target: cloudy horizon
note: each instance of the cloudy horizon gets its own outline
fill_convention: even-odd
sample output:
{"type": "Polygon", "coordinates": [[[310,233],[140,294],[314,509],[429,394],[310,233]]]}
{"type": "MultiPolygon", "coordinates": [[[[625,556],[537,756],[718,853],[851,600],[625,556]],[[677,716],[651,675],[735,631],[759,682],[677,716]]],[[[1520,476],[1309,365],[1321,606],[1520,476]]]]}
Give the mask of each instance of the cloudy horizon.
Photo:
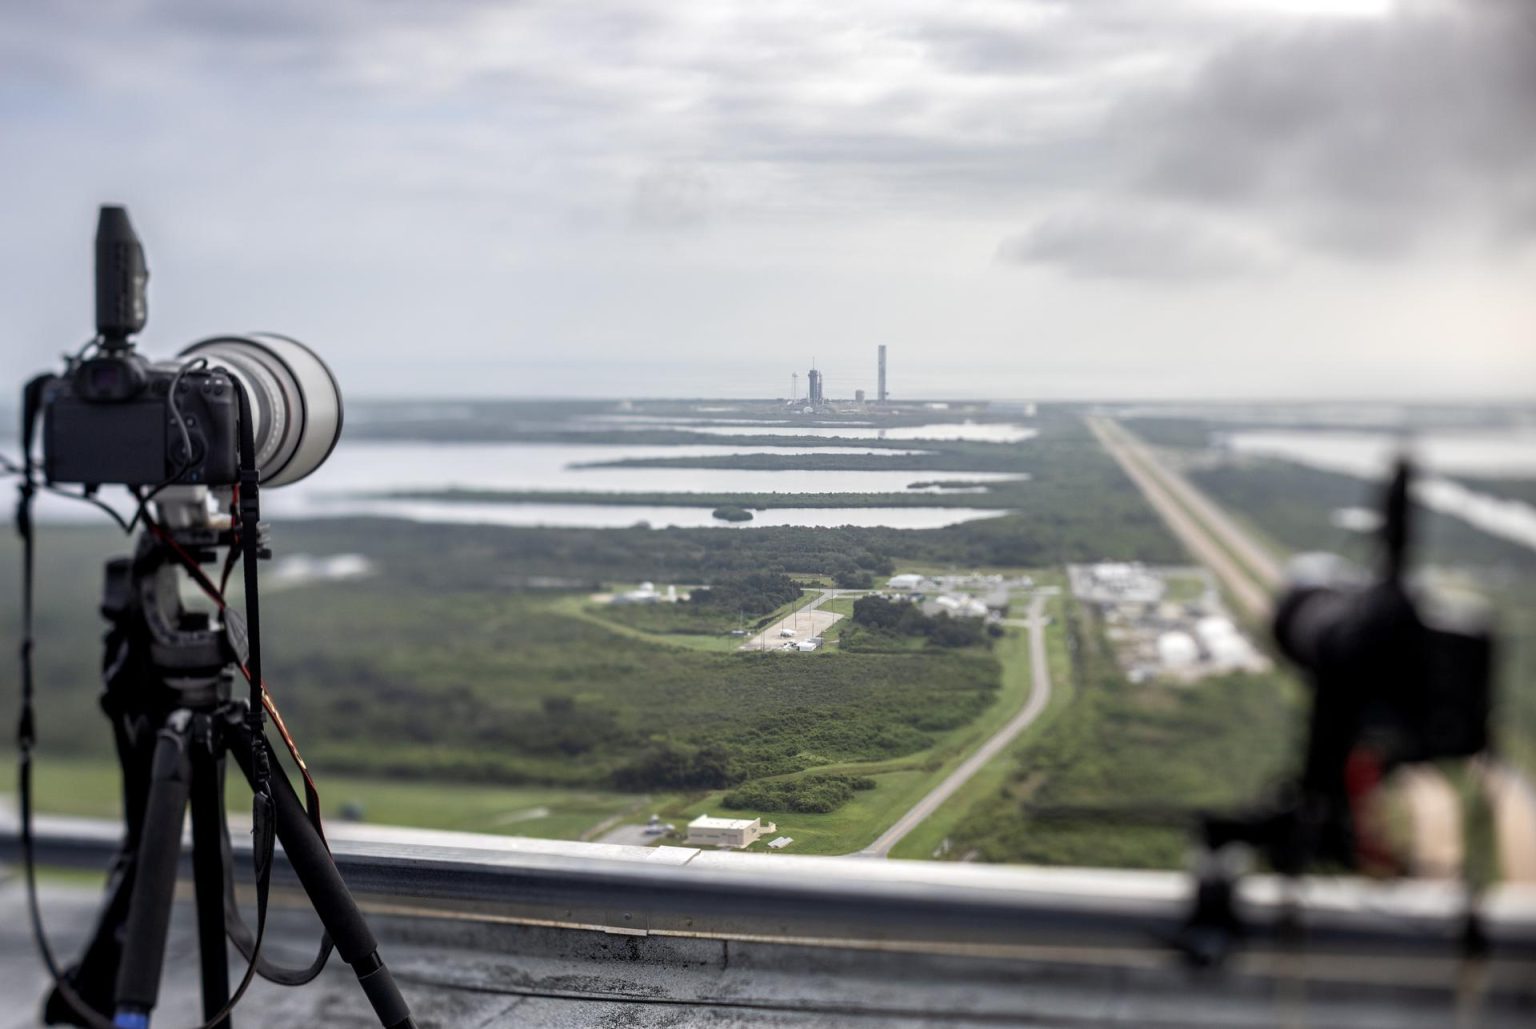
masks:
{"type": "Polygon", "coordinates": [[[776,396],[815,361],[835,396],[873,388],[875,345],[888,344],[896,397],[1536,399],[1536,5],[1514,0],[1172,0],[786,3],[532,2],[211,4],[182,0],[104,6],[73,1],[9,7],[0,22],[1,318],[13,380],[50,365],[89,335],[91,238],[97,203],[126,202],[149,252],[151,320],[144,347],[158,355],[212,332],[264,328],[292,333],[322,351],[352,396],[776,396]]]}

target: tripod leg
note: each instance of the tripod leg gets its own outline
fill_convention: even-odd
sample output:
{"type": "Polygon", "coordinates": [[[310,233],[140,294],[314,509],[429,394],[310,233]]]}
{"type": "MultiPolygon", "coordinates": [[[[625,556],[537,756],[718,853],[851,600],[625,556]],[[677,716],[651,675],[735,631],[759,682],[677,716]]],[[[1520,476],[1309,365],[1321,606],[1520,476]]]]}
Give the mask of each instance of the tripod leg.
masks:
{"type": "MultiPolygon", "coordinates": [[[[190,761],[191,775],[190,796],[192,821],[193,865],[200,952],[204,1019],[210,1019],[224,1007],[229,997],[228,955],[225,940],[225,900],[228,860],[225,844],[225,813],[223,801],[224,765],[214,748],[209,716],[200,714],[195,717],[190,761]]],[[[227,1017],[214,1025],[212,1029],[229,1029],[231,1021],[227,1017]]]]}
{"type": "MultiPolygon", "coordinates": [[[[115,981],[122,954],[121,928],[127,916],[140,840],[143,815],[149,789],[155,745],[147,719],[120,713],[111,714],[117,751],[122,771],[122,788],[126,825],[124,838],[109,874],[106,898],[90,941],[79,960],[64,973],[68,986],[99,1015],[112,1016],[115,981]]],[[[72,1006],[55,987],[45,1002],[43,1021],[49,1025],[83,1025],[72,1006]]]]}
{"type": "Polygon", "coordinates": [[[181,849],[181,832],[188,801],[191,772],[187,750],[191,712],[179,710],[171,714],[158,734],[124,937],[133,944],[124,948],[116,982],[116,1015],[122,1025],[147,1025],[147,1016],[157,1003],[165,946],[181,849]]]}
{"type": "MultiPolygon", "coordinates": [[[[377,942],[338,871],[325,844],[306,817],[303,806],[268,748],[277,838],[341,958],[352,967],[381,1024],[388,1029],[415,1029],[415,1024],[393,978],[377,953],[377,942]]],[[[233,724],[225,741],[248,779],[252,779],[252,746],[267,747],[265,740],[254,740],[247,724],[233,724]]]]}

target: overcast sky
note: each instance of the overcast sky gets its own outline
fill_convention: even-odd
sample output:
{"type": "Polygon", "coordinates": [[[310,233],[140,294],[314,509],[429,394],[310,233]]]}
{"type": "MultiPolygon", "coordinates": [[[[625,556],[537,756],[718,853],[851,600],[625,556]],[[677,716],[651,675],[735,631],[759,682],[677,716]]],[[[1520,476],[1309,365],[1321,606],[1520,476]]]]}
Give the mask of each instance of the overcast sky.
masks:
{"type": "Polygon", "coordinates": [[[165,353],[210,332],[265,328],[296,334],[330,358],[350,395],[775,396],[815,358],[835,395],[873,387],[875,344],[888,343],[897,397],[1536,397],[1536,4],[1522,0],[838,0],[663,2],[265,0],[249,3],[0,0],[0,348],[9,381],[48,365],[91,334],[91,241],[98,202],[128,203],[152,264],[149,352],[165,353]]]}

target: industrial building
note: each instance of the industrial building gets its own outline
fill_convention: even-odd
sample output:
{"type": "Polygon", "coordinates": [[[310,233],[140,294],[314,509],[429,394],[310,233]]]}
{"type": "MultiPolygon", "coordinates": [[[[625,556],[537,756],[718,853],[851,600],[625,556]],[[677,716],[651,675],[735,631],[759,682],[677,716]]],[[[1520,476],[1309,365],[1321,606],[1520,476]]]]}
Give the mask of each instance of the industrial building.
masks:
{"type": "Polygon", "coordinates": [[[688,822],[687,844],[739,848],[748,846],[764,835],[776,832],[776,825],[772,823],[762,823],[760,818],[746,819],[719,818],[703,814],[688,822]]]}
{"type": "Polygon", "coordinates": [[[675,585],[668,586],[665,593],[658,592],[654,582],[642,582],[637,589],[615,593],[610,602],[617,605],[639,604],[676,603],[679,599],[675,585]]]}
{"type": "Polygon", "coordinates": [[[813,367],[808,374],[808,402],[813,406],[822,406],[825,402],[823,388],[823,380],[822,373],[813,367]]]}
{"type": "Polygon", "coordinates": [[[1272,664],[1228,615],[1209,573],[1199,569],[1177,568],[1154,569],[1138,564],[1106,562],[1093,565],[1069,565],[1068,572],[1075,596],[1097,608],[1104,621],[1106,637],[1114,647],[1119,661],[1130,682],[1160,681],[1190,683],[1209,676],[1240,672],[1264,672],[1272,664]],[[1169,595],[1170,580],[1188,584],[1193,577],[1201,585],[1200,593],[1173,600],[1169,595]]]}

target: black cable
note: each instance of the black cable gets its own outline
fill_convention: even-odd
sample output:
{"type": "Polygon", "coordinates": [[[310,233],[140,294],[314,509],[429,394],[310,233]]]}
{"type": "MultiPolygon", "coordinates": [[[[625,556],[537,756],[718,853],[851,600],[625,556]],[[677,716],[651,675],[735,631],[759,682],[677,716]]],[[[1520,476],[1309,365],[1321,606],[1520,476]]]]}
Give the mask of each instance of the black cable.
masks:
{"type": "Polygon", "coordinates": [[[147,494],[140,496],[137,490],[132,491],[139,502],[132,517],[127,523],[125,531],[130,532],[146,516],[147,506],[158,494],[181,478],[193,463],[191,438],[185,419],[180,410],[176,392],[184,376],[190,370],[205,368],[208,362],[206,358],[198,357],[180,367],[170,381],[167,396],[167,404],[181,437],[182,445],[181,456],[175,469],[170,475],[150,489],[147,494]]]}

